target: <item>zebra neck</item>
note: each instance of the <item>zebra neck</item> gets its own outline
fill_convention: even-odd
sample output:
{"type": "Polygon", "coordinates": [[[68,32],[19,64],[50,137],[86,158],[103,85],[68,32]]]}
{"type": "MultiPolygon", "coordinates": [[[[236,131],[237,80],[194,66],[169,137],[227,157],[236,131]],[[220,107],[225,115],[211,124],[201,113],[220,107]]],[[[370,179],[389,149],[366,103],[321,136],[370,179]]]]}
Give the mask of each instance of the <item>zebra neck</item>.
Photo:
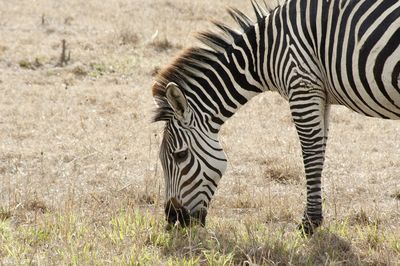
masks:
{"type": "Polygon", "coordinates": [[[278,91],[283,94],[277,86],[280,82],[275,72],[269,71],[276,63],[272,61],[274,57],[269,54],[272,49],[272,38],[275,38],[280,32],[279,25],[272,27],[271,24],[275,22],[275,15],[272,17],[269,15],[262,20],[257,22],[238,38],[233,41],[231,46],[223,52],[216,59],[214,63],[210,69],[212,73],[208,76],[212,88],[208,93],[213,100],[212,103],[216,104],[217,109],[212,120],[216,124],[220,126],[233,115],[245,104],[253,97],[265,91],[278,91]]]}

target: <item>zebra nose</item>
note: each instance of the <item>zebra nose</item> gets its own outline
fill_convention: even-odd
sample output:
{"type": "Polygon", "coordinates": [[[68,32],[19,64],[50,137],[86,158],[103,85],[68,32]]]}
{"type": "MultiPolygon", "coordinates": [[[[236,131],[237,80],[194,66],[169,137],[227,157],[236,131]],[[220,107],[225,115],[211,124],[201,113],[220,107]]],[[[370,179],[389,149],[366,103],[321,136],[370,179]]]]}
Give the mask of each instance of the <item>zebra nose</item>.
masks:
{"type": "Polygon", "coordinates": [[[206,222],[207,210],[203,208],[199,210],[198,210],[194,212],[193,212],[191,216],[196,219],[197,219],[200,224],[200,225],[204,227],[206,222]]]}
{"type": "Polygon", "coordinates": [[[166,219],[168,223],[174,225],[178,220],[182,227],[187,227],[190,223],[190,217],[189,213],[186,208],[182,206],[176,198],[172,198],[167,201],[167,202],[165,206],[165,211],[166,219]]]}

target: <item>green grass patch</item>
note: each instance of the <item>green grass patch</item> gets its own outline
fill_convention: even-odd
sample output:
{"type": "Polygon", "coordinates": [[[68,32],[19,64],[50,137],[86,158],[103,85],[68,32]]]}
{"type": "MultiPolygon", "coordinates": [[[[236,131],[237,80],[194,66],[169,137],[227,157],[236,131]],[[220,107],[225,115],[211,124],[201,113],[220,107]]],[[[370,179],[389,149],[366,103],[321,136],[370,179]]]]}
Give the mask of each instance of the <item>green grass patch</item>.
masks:
{"type": "Polygon", "coordinates": [[[23,59],[18,61],[18,64],[21,68],[26,69],[34,70],[43,67],[48,61],[48,59],[44,56],[38,56],[31,60],[23,59]]]}
{"type": "Polygon", "coordinates": [[[41,214],[34,223],[14,225],[10,219],[0,221],[0,259],[1,263],[22,264],[38,264],[105,265],[200,265],[235,265],[244,263],[266,265],[284,264],[291,265],[337,264],[343,262],[353,265],[368,263],[384,263],[393,262],[399,257],[400,241],[398,237],[385,234],[375,224],[351,226],[348,222],[337,222],[321,229],[311,238],[303,238],[292,224],[266,224],[259,220],[248,217],[242,220],[212,217],[206,228],[196,227],[186,229],[175,227],[169,231],[165,230],[166,225],[162,216],[145,210],[134,211],[118,211],[106,220],[94,221],[84,215],[49,213],[41,214]]]}

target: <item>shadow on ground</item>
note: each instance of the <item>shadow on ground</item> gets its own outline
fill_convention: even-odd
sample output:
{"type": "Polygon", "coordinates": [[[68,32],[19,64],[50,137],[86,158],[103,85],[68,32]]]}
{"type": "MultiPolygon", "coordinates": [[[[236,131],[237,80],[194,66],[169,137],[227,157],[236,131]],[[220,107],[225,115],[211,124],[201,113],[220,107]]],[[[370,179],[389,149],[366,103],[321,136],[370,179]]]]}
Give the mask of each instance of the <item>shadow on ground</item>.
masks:
{"type": "Polygon", "coordinates": [[[342,237],[325,229],[320,230],[313,236],[309,238],[302,237],[296,232],[290,229],[284,228],[273,230],[267,228],[263,225],[248,225],[238,228],[226,224],[217,226],[215,229],[194,228],[190,229],[175,229],[170,231],[171,241],[169,246],[164,248],[164,255],[168,257],[176,257],[185,258],[189,261],[197,257],[197,262],[209,264],[221,264],[248,265],[254,264],[263,265],[302,265],[306,264],[319,265],[337,263],[339,262],[345,265],[358,265],[362,263],[360,256],[357,254],[349,241],[342,237]]]}

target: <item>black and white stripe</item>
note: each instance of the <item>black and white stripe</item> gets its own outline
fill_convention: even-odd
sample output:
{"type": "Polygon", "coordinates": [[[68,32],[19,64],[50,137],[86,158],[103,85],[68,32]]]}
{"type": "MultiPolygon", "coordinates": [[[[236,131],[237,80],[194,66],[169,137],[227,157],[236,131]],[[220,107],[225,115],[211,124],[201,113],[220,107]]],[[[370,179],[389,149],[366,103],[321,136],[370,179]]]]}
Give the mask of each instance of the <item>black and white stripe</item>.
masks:
{"type": "Polygon", "coordinates": [[[158,104],[155,121],[167,121],[160,153],[166,180],[167,199],[174,197],[191,213],[200,207],[206,209],[226,166],[226,160],[217,137],[221,125],[252,97],[264,91],[276,91],[289,101],[290,108],[301,144],[307,183],[307,204],[302,225],[306,233],[312,233],[313,227],[320,226],[322,219],[321,175],[328,132],[328,120],[330,104],[340,104],[364,115],[389,119],[400,119],[400,0],[289,0],[282,5],[273,9],[263,8],[252,0],[257,19],[254,23],[239,10],[230,9],[229,13],[240,26],[240,31],[234,30],[223,24],[215,23],[218,33],[208,32],[201,33],[197,36],[208,48],[190,48],[170,66],[160,74],[153,88],[153,94],[158,104]],[[176,103],[167,97],[168,87],[173,84],[177,92],[182,94],[176,103]],[[173,155],[181,150],[189,151],[186,159],[178,164],[173,155]]]}

